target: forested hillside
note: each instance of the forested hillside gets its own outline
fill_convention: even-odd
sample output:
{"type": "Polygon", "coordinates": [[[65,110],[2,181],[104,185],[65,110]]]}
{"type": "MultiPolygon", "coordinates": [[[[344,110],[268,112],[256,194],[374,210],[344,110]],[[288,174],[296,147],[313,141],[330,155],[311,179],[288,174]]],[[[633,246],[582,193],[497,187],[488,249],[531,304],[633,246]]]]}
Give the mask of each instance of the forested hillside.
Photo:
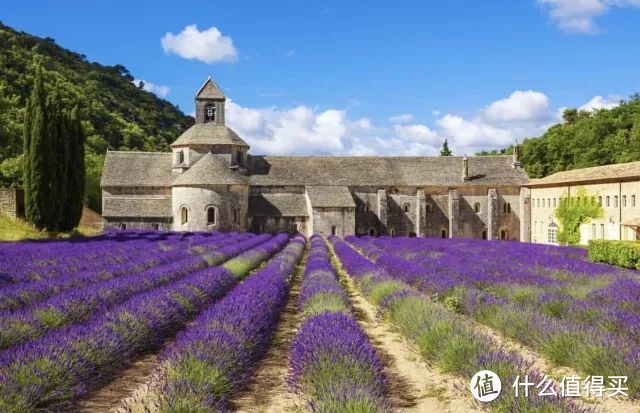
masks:
{"type": "MultiPolygon", "coordinates": [[[[608,164],[640,161],[640,95],[637,94],[613,109],[602,109],[592,112],[569,109],[564,112],[563,122],[553,126],[541,137],[525,139],[522,145],[522,160],[528,173],[531,178],[540,178],[560,171],[608,164]]],[[[504,149],[478,152],[477,155],[512,154],[512,147],[504,149]]]]}
{"type": "Polygon", "coordinates": [[[559,171],[607,164],[628,162],[640,160],[640,95],[636,94],[619,106],[609,110],[601,109],[594,112],[580,111],[573,109],[565,111],[563,123],[551,127],[542,137],[524,140],[522,150],[523,160],[530,177],[542,177],[559,171]]]}
{"type": "Polygon", "coordinates": [[[132,83],[133,77],[123,65],[107,66],[87,61],[86,57],[58,46],[52,38],[42,39],[23,32],[16,31],[0,23],[0,186],[21,185],[22,130],[26,100],[32,87],[36,64],[41,62],[46,72],[45,81],[47,88],[58,90],[66,105],[78,105],[87,138],[86,153],[87,175],[87,202],[92,209],[100,210],[99,182],[104,156],[106,149],[158,151],[169,150],[168,146],[184,130],[193,124],[193,119],[181,112],[179,108],[132,83]]]}

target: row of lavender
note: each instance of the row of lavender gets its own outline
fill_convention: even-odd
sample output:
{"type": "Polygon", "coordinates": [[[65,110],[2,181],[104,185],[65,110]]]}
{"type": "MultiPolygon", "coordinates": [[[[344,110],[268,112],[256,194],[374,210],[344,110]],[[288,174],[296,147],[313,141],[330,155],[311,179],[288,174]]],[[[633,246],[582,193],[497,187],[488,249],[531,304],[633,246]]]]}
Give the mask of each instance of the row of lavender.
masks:
{"type": "Polygon", "coordinates": [[[227,411],[229,398],[237,392],[252,374],[259,360],[266,350],[288,296],[291,276],[304,251],[305,239],[299,236],[292,239],[284,250],[271,260],[268,264],[231,291],[221,300],[205,309],[189,328],[179,335],[175,343],[160,356],[161,363],[154,377],[148,384],[151,390],[139,398],[126,402],[130,411],[169,411],[176,412],[227,411]]]}
{"type": "MultiPolygon", "coordinates": [[[[568,278],[574,283],[565,287],[566,294],[559,294],[557,285],[550,281],[546,287],[534,287],[524,278],[508,276],[509,268],[517,273],[518,259],[514,257],[510,268],[508,263],[511,249],[527,249],[516,243],[502,243],[502,251],[496,249],[491,255],[477,253],[472,245],[468,254],[459,244],[473,244],[478,241],[458,241],[449,247],[442,243],[432,249],[433,240],[389,239],[359,239],[352,237],[347,240],[357,246],[369,257],[395,277],[409,283],[455,310],[468,316],[538,351],[555,364],[571,367],[587,375],[628,376],[628,385],[631,397],[640,398],[640,315],[638,299],[640,294],[634,272],[586,262],[579,264],[572,262],[584,258],[566,257],[562,260],[546,262],[539,256],[541,272],[565,271],[569,268],[590,269],[568,278]],[[490,271],[491,265],[483,263],[494,260],[505,262],[501,272],[505,275],[499,284],[486,286],[475,281],[495,277],[490,271]],[[447,260],[448,268],[439,267],[431,254],[437,247],[441,254],[456,255],[456,260],[447,260]],[[484,268],[475,274],[467,271],[466,266],[484,268]],[[414,257],[410,260],[399,257],[408,255],[414,257]]],[[[531,248],[530,255],[535,255],[535,248],[531,248]]]]}
{"type": "Polygon", "coordinates": [[[235,273],[222,266],[210,266],[175,278],[158,287],[136,294],[113,306],[105,312],[98,312],[82,322],[53,330],[42,336],[12,347],[0,353],[0,411],[29,412],[36,410],[65,410],[89,390],[105,380],[139,354],[153,348],[185,326],[186,322],[208,304],[223,296],[236,284],[238,279],[283,247],[289,236],[280,235],[272,238],[268,236],[257,237],[221,248],[216,252],[225,259],[236,256],[225,264],[235,261],[241,263],[246,273],[235,273]],[[256,246],[254,241],[267,241],[256,246]]]}
{"type": "Polygon", "coordinates": [[[294,390],[302,394],[306,399],[311,410],[317,412],[341,412],[346,411],[387,412],[391,410],[391,405],[386,395],[387,381],[383,371],[383,365],[375,349],[353,315],[349,299],[345,291],[339,284],[336,272],[331,262],[326,244],[321,236],[315,235],[311,238],[310,252],[307,259],[298,307],[303,321],[293,343],[289,356],[290,370],[288,381],[294,390]]]}
{"type": "Polygon", "coordinates": [[[0,312],[0,350],[40,336],[51,330],[82,321],[98,313],[104,312],[110,307],[130,297],[163,285],[204,268],[209,264],[218,264],[230,253],[257,245],[267,240],[269,236],[246,237],[233,234],[228,236],[212,238],[209,242],[200,245],[204,254],[216,254],[217,259],[207,261],[201,254],[193,254],[185,250],[181,250],[166,254],[173,261],[139,272],[134,272],[114,278],[104,280],[98,279],[82,288],[68,289],[47,299],[13,312],[0,312]]]}
{"type": "MultiPolygon", "coordinates": [[[[435,362],[444,371],[460,375],[468,380],[478,371],[487,369],[495,372],[507,384],[513,383],[519,377],[526,377],[536,383],[543,382],[544,376],[516,354],[502,349],[496,342],[485,335],[476,331],[468,321],[417,291],[412,285],[385,268],[366,259],[345,242],[333,236],[330,240],[344,270],[355,279],[364,296],[377,306],[383,317],[387,320],[415,345],[425,359],[435,362]]],[[[529,393],[528,397],[516,397],[514,393],[504,390],[498,399],[488,406],[496,411],[525,411],[572,412],[589,411],[561,397],[541,397],[536,394],[529,393]]]]}
{"type": "Polygon", "coordinates": [[[89,238],[73,239],[62,241],[28,241],[16,243],[0,243],[0,286],[33,281],[50,278],[55,278],[70,272],[75,273],[87,270],[98,269],[108,264],[125,263],[136,256],[139,251],[165,251],[176,247],[185,248],[205,241],[210,237],[220,235],[203,233],[193,234],[172,234],[162,235],[155,233],[122,232],[89,238]]]}

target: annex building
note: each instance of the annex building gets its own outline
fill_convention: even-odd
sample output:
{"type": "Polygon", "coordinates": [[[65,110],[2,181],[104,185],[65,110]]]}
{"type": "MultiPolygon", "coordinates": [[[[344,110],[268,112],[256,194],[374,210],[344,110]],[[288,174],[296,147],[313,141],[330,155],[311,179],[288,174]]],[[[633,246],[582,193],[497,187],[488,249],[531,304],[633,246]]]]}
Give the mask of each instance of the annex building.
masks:
{"type": "Polygon", "coordinates": [[[530,240],[531,212],[527,174],[521,166],[517,145],[513,155],[478,157],[389,157],[267,156],[249,154],[249,145],[225,124],[225,96],[210,77],[195,95],[195,124],[172,143],[170,153],[125,152],[109,151],[106,156],[101,183],[103,199],[102,211],[104,227],[127,229],[137,228],[182,231],[207,231],[300,232],[306,235],[317,233],[342,236],[356,234],[478,238],[487,239],[530,240]]]}

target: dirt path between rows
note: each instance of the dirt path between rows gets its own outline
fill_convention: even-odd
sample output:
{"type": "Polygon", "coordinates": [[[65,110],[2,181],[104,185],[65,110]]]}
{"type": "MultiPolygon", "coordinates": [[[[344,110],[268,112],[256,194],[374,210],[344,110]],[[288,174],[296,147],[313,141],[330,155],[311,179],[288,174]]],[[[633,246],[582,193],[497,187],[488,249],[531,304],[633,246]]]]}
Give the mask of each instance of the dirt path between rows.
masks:
{"type": "Polygon", "coordinates": [[[356,317],[369,337],[371,342],[377,349],[385,365],[385,371],[389,377],[391,399],[398,411],[407,413],[438,412],[450,412],[454,413],[477,412],[479,407],[473,405],[470,393],[466,390],[468,384],[456,377],[439,372],[433,367],[424,362],[403,336],[392,330],[390,326],[378,319],[376,308],[361,295],[350,278],[345,278],[356,317]]]}
{"type": "MultiPolygon", "coordinates": [[[[252,376],[251,382],[235,397],[228,403],[233,411],[251,413],[277,413],[305,411],[306,402],[299,396],[291,391],[285,380],[288,373],[288,362],[289,350],[298,330],[300,323],[297,308],[301,285],[302,271],[299,270],[297,275],[292,279],[292,286],[287,303],[281,314],[280,319],[269,348],[258,368],[252,376]]],[[[303,259],[298,269],[303,269],[305,260],[303,259]]]]}
{"type": "Polygon", "coordinates": [[[174,340],[172,339],[165,342],[151,353],[148,353],[137,358],[128,367],[117,374],[107,383],[91,392],[76,404],[73,412],[84,413],[103,413],[111,410],[118,406],[123,398],[133,394],[139,388],[145,385],[145,384],[157,365],[156,361],[163,348],[170,345],[174,340]]]}
{"type": "MultiPolygon", "coordinates": [[[[585,375],[566,367],[557,367],[552,365],[546,358],[529,347],[503,336],[501,333],[487,326],[471,321],[473,323],[475,330],[489,337],[498,343],[506,350],[517,354],[527,361],[531,363],[533,367],[543,373],[548,375],[553,378],[559,383],[563,377],[576,376],[585,379],[585,375]]],[[[640,412],[640,401],[634,401],[630,399],[622,398],[609,398],[605,397],[599,398],[589,397],[591,398],[582,397],[576,400],[583,401],[585,406],[595,407],[599,412],[608,413],[636,413],[640,412]]],[[[624,372],[620,372],[619,375],[624,375],[624,372]]]]}

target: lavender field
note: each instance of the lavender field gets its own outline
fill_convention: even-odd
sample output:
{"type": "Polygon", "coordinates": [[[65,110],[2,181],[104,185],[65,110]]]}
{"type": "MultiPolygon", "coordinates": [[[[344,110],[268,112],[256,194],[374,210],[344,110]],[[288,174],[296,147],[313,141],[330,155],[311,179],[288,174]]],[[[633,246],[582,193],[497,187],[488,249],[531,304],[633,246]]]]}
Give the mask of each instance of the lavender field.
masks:
{"type": "Polygon", "coordinates": [[[0,244],[0,412],[210,412],[214,411],[413,412],[431,411],[566,412],[639,412],[640,404],[640,273],[587,261],[585,250],[508,242],[414,238],[337,238],[235,233],[163,233],[123,231],[92,238],[0,244]],[[503,387],[497,399],[486,403],[474,400],[469,386],[474,374],[487,369],[499,375],[503,387]]]}

